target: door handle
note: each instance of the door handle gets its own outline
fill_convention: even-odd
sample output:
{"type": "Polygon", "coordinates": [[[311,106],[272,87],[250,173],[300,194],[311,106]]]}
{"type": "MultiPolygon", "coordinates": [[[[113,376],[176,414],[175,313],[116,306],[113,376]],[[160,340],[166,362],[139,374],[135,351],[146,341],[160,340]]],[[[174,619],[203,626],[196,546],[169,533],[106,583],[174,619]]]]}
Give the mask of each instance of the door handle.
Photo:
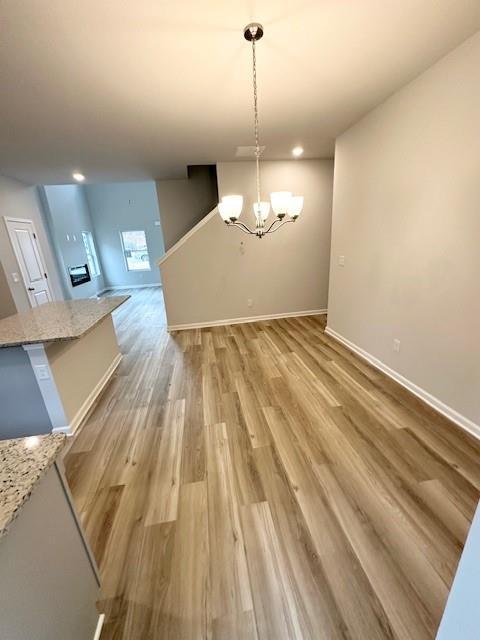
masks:
{"type": "Polygon", "coordinates": [[[28,287],[28,291],[35,291],[35,288],[31,287],[28,287]]]}

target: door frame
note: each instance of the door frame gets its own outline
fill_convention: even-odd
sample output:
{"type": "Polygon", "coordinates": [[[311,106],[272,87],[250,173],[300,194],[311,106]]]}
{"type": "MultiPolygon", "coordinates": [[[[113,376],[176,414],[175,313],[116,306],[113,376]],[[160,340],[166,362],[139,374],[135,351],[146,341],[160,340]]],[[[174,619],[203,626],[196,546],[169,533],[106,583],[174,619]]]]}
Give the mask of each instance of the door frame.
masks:
{"type": "Polygon", "coordinates": [[[38,233],[34,221],[28,218],[23,218],[12,216],[3,216],[4,222],[13,252],[23,283],[25,292],[31,308],[34,308],[26,282],[27,278],[23,268],[21,259],[20,258],[8,224],[10,222],[15,223],[15,222],[32,224],[31,225],[33,229],[35,244],[37,250],[43,267],[51,300],[55,300],[50,282],[50,278],[48,274],[45,258],[39,241],[38,240],[38,233]]]}

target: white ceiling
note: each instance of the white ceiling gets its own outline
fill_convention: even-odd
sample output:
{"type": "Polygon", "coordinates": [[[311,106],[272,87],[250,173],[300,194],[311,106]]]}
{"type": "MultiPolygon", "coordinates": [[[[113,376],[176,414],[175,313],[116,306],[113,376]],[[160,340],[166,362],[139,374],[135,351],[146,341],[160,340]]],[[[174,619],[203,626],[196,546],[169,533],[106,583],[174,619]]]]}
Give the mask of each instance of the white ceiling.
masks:
{"type": "Polygon", "coordinates": [[[367,111],[480,28],[480,1],[474,0],[0,0],[0,172],[34,183],[70,183],[72,170],[81,170],[89,181],[131,180],[181,174],[186,165],[233,159],[237,145],[252,145],[251,46],[242,37],[243,26],[254,19],[263,23],[266,34],[258,46],[259,100],[262,143],[266,145],[265,158],[286,158],[295,144],[303,144],[306,157],[332,156],[335,137],[367,111]]]}

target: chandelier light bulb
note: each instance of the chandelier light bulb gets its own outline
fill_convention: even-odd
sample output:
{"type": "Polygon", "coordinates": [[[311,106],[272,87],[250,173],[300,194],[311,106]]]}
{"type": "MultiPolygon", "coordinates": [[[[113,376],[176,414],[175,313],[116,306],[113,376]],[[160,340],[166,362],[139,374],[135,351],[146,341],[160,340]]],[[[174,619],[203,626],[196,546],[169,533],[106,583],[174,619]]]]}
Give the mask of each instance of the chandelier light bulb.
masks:
{"type": "Polygon", "coordinates": [[[253,204],[254,213],[258,223],[259,222],[264,223],[267,219],[269,215],[270,209],[270,202],[257,202],[253,204]]]}
{"type": "Polygon", "coordinates": [[[292,197],[292,193],[288,191],[272,192],[271,197],[272,208],[275,214],[278,216],[282,215],[283,216],[288,213],[288,208],[292,197]]]}
{"type": "Polygon", "coordinates": [[[223,220],[227,222],[229,221],[234,221],[238,219],[241,213],[243,206],[243,196],[239,195],[227,195],[229,196],[224,196],[218,206],[219,212],[223,220]]]}
{"type": "Polygon", "coordinates": [[[287,210],[288,215],[295,219],[299,216],[303,209],[304,197],[302,196],[291,196],[288,206],[288,212],[287,210]]]}

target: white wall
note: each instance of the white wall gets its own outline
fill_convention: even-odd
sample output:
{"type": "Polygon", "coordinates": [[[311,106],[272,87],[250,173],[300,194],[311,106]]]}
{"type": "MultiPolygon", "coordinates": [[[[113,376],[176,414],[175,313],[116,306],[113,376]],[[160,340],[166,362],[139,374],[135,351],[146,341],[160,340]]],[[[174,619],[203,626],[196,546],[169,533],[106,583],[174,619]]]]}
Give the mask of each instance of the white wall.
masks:
{"type": "Polygon", "coordinates": [[[480,158],[479,149],[480,115],[480,34],[477,34],[389,99],[341,136],[336,143],[331,269],[328,325],[335,331],[473,422],[480,425],[480,158]],[[395,354],[392,347],[394,338],[401,340],[401,351],[395,354]],[[345,267],[338,265],[340,255],[345,256],[345,267]]]}
{"type": "MultiPolygon", "coordinates": [[[[333,162],[328,160],[262,161],[262,188],[266,198],[271,191],[288,189],[305,196],[304,210],[299,220],[262,239],[246,235],[237,229],[229,229],[217,214],[197,231],[161,265],[161,271],[169,326],[197,323],[207,323],[244,317],[279,314],[325,309],[327,305],[333,162]],[[253,302],[252,307],[247,306],[250,298],[253,302]]],[[[243,193],[246,197],[242,219],[254,226],[252,205],[255,195],[255,168],[252,162],[221,163],[217,167],[220,196],[230,193],[243,193]]]]}
{"type": "Polygon", "coordinates": [[[33,221],[37,232],[38,239],[45,261],[51,289],[55,299],[63,299],[62,291],[54,258],[48,242],[36,187],[25,184],[17,180],[0,176],[0,226],[0,259],[3,265],[9,286],[18,311],[27,311],[30,307],[22,278],[17,284],[12,279],[12,273],[19,273],[19,268],[10,241],[3,217],[13,217],[29,219],[33,221]]]}

